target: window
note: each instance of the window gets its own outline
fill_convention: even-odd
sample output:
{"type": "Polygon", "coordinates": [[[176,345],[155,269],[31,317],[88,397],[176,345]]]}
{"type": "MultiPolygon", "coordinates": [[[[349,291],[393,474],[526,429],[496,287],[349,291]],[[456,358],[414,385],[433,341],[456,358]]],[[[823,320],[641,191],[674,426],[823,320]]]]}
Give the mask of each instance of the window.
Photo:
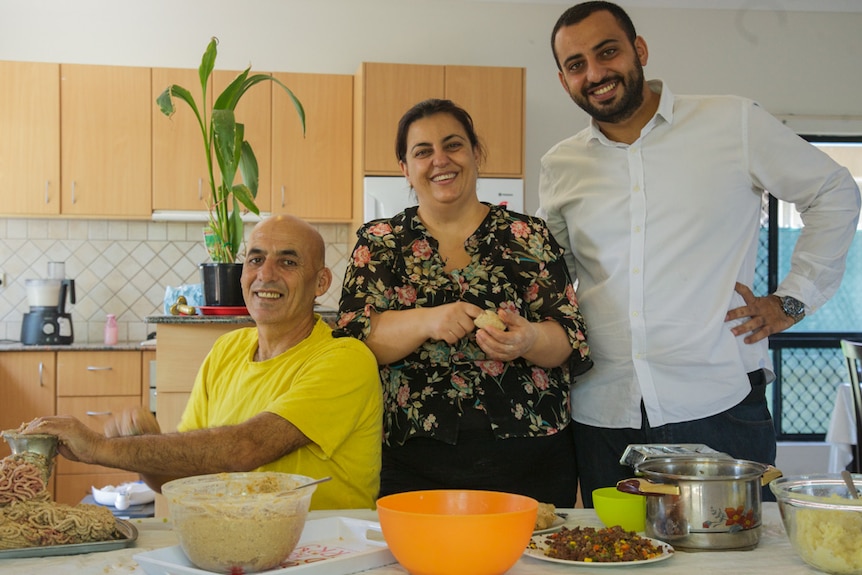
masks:
{"type": "MultiPolygon", "coordinates": [[[[805,440],[820,441],[824,439],[834,401],[836,386],[848,379],[839,341],[844,338],[862,340],[862,306],[858,294],[862,293],[862,222],[848,254],[845,276],[836,295],[813,315],[807,317],[791,329],[769,338],[777,378],[770,397],[770,407],[774,418],[779,440],[805,440]]],[[[803,224],[794,206],[765,195],[758,266],[754,291],[758,294],[771,293],[789,269],[791,254],[803,224]]],[[[862,136],[803,136],[850,170],[858,184],[862,185],[862,136]]]]}

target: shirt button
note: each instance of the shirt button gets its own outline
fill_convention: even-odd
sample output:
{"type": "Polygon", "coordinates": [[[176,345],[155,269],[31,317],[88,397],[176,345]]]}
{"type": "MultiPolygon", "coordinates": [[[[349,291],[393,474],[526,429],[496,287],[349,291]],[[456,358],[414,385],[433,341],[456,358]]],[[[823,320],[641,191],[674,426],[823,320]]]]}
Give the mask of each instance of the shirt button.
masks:
{"type": "Polygon", "coordinates": [[[640,227],[642,226],[635,226],[634,228],[634,232],[636,233],[640,233],[642,228],[640,227]]]}
{"type": "Polygon", "coordinates": [[[635,275],[639,274],[639,268],[635,268],[634,267],[633,272],[635,275]]]}
{"type": "Polygon", "coordinates": [[[632,317],[639,317],[639,313],[638,311],[634,311],[633,313],[632,311],[632,317]]]}

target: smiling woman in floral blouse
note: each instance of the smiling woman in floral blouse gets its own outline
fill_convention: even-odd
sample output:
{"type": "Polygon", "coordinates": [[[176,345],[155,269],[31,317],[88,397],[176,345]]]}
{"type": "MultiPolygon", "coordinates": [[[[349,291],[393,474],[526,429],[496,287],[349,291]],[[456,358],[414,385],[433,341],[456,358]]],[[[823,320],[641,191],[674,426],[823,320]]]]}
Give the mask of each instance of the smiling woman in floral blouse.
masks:
{"type": "Polygon", "coordinates": [[[484,489],[519,493],[562,507],[574,507],[577,493],[577,470],[570,424],[569,387],[574,377],[592,367],[583,319],[559,248],[542,220],[479,202],[476,192],[478,168],[485,154],[468,113],[448,100],[427,100],[411,108],[399,122],[395,148],[400,165],[420,204],[389,219],[376,220],[362,225],[344,281],[336,334],[363,339],[377,357],[384,394],[384,441],[380,496],[411,490],[449,488],[484,489]],[[473,321],[485,310],[494,310],[506,328],[476,327],[473,321]]]}

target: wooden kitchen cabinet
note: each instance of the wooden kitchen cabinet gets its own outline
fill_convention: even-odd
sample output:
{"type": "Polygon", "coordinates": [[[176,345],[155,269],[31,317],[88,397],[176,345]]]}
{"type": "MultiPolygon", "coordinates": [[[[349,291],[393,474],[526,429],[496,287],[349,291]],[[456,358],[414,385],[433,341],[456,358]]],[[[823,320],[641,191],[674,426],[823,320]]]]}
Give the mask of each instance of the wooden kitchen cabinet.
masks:
{"type": "Polygon", "coordinates": [[[0,204],[0,214],[37,216],[56,215],[60,213],[60,70],[59,64],[28,62],[14,62],[0,61],[0,124],[3,134],[0,138],[0,188],[3,200],[0,204]]]}
{"type": "Polygon", "coordinates": [[[525,72],[524,68],[459,66],[445,66],[445,88],[446,98],[451,99],[470,113],[480,140],[485,143],[487,150],[487,159],[480,167],[480,176],[485,177],[507,177],[524,178],[525,104],[525,72]]]}
{"type": "Polygon", "coordinates": [[[523,178],[524,172],[525,69],[521,68],[463,66],[438,66],[376,63],[362,63],[357,73],[354,102],[358,132],[356,155],[363,175],[402,175],[393,151],[398,122],[403,113],[417,103],[428,98],[446,98],[452,100],[470,113],[474,121],[474,126],[488,153],[487,160],[480,170],[482,177],[502,177],[523,178]]]}
{"type": "MultiPolygon", "coordinates": [[[[55,414],[55,354],[49,351],[31,352],[0,352],[0,382],[2,382],[3,400],[0,404],[0,430],[15,429],[37,417],[55,414]]],[[[8,456],[11,452],[6,441],[0,441],[0,458],[8,456]]],[[[55,475],[53,473],[47,488],[50,493],[54,493],[55,475]]]]}
{"type": "Polygon", "coordinates": [[[151,100],[151,68],[68,64],[60,64],[61,155],[61,211],[63,215],[129,218],[150,218],[152,209],[151,121],[153,104],[151,100]]]}
{"type": "Polygon", "coordinates": [[[272,213],[287,213],[315,222],[347,222],[352,218],[353,101],[353,76],[346,75],[276,73],[275,77],[291,89],[303,105],[306,115],[306,132],[303,138],[302,126],[293,104],[283,88],[273,86],[272,180],[273,184],[272,213]]]}
{"type": "MultiPolygon", "coordinates": [[[[127,408],[142,405],[144,396],[142,382],[142,354],[138,351],[57,351],[57,366],[56,370],[57,400],[56,410],[58,414],[74,416],[96,431],[102,431],[107,421],[127,408]]],[[[55,469],[56,483],[55,498],[57,502],[71,504],[79,503],[90,491],[91,486],[117,485],[124,482],[138,480],[138,474],[59,458],[55,469]]]]}
{"type": "Polygon", "coordinates": [[[445,97],[445,66],[373,63],[361,63],[355,78],[354,113],[358,147],[355,151],[356,160],[364,175],[402,175],[395,156],[394,147],[398,121],[409,108],[424,99],[445,97]]]}
{"type": "MultiPolygon", "coordinates": [[[[2,380],[3,400],[0,404],[0,429],[4,430],[17,428],[23,423],[28,422],[37,417],[55,414],[55,354],[49,351],[39,352],[0,352],[0,382],[2,380]]],[[[0,441],[0,458],[10,454],[9,448],[5,441],[0,441]]]]}

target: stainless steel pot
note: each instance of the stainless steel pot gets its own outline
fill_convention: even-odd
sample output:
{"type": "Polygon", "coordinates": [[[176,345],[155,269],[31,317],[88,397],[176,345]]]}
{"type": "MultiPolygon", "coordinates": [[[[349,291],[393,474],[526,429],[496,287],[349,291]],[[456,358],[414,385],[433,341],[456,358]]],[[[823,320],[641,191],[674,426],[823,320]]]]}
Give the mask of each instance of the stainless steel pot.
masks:
{"type": "Polygon", "coordinates": [[[675,457],[644,460],[635,467],[638,477],[621,481],[617,485],[618,490],[646,496],[646,535],[669,543],[677,548],[700,550],[733,549],[738,550],[755,548],[759,540],[761,523],[761,487],[780,475],[780,471],[771,466],[744,460],[704,457],[675,457]]]}

